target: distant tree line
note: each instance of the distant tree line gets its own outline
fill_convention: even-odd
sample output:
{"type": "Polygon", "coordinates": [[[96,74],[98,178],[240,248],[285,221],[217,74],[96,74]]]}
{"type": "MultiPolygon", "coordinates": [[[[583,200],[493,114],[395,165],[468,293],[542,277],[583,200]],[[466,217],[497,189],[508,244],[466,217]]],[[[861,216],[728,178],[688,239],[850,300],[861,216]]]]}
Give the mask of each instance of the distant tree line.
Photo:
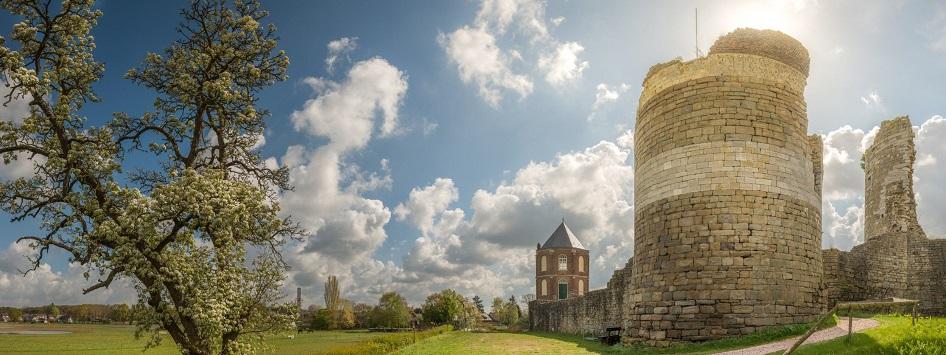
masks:
{"type": "Polygon", "coordinates": [[[0,307],[0,315],[6,315],[12,322],[31,321],[25,317],[42,316],[50,321],[59,320],[63,321],[70,320],[74,322],[130,322],[133,310],[133,308],[126,304],[113,304],[111,305],[97,304],[61,305],[52,304],[44,306],[20,307],[0,307]]]}
{"type": "MultiPolygon", "coordinates": [[[[470,329],[483,326],[479,323],[493,321],[498,325],[522,327],[527,318],[514,295],[506,299],[496,297],[493,301],[491,312],[487,315],[482,299],[478,296],[468,298],[451,289],[447,289],[428,295],[420,308],[413,309],[408,305],[404,297],[396,292],[388,292],[383,294],[376,305],[356,303],[341,297],[337,278],[331,275],[325,283],[324,296],[325,306],[312,305],[302,312],[303,325],[315,330],[425,327],[449,324],[455,329],[470,329]]],[[[524,295],[524,300],[534,299],[533,295],[524,295]]]]}

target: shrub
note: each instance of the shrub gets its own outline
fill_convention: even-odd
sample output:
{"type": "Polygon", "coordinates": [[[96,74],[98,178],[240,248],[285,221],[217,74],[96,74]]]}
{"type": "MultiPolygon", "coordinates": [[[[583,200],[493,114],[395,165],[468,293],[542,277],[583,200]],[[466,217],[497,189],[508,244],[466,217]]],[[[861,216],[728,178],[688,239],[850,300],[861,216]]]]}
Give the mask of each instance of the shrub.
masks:
{"type": "Polygon", "coordinates": [[[411,345],[424,339],[451,331],[453,327],[449,325],[445,325],[418,332],[413,332],[393,333],[369,339],[332,351],[331,354],[345,355],[352,354],[386,354],[411,345]]]}

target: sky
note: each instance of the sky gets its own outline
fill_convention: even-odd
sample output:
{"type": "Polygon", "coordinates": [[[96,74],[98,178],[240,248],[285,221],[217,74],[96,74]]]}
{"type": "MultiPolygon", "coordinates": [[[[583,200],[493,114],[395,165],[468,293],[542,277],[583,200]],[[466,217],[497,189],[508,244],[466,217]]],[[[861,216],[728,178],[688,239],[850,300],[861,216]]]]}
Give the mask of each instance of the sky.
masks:
{"type": "MultiPolygon", "coordinates": [[[[863,173],[858,162],[882,120],[909,114],[917,135],[916,189],[920,222],[930,236],[946,236],[946,160],[946,4],[929,1],[593,1],[474,0],[466,1],[263,1],[291,63],[287,80],[260,92],[259,106],[271,110],[260,155],[290,170],[294,190],[280,195],[281,208],[309,230],[304,241],[288,246],[284,256],[291,267],[285,287],[287,297],[301,286],[304,304],[321,303],[326,276],[337,274],[343,298],[374,304],[383,291],[400,291],[412,304],[420,304],[427,294],[448,288],[487,299],[534,293],[534,244],[544,241],[564,218],[591,253],[590,288],[599,288],[633,255],[634,213],[633,130],[643,76],[652,65],[679,57],[693,60],[698,47],[704,54],[719,36],[740,27],[778,29],[798,39],[810,50],[811,68],[806,94],[810,132],[824,135],[823,246],[847,250],[863,241],[863,173]],[[698,35],[694,27],[694,9],[699,11],[698,35]]],[[[94,87],[103,101],[83,109],[91,125],[106,122],[115,111],[137,115],[151,110],[155,94],[124,79],[123,74],[175,40],[181,1],[139,2],[105,1],[96,5],[104,14],[95,30],[96,58],[106,65],[105,75],[94,87]]],[[[134,291],[125,283],[83,297],[79,291],[96,280],[82,278],[83,269],[54,252],[40,268],[24,277],[18,272],[31,250],[15,238],[36,231],[36,221],[10,223],[8,214],[0,225],[0,305],[18,305],[134,302],[134,291]]],[[[31,175],[31,161],[0,166],[0,179],[31,175]]],[[[12,120],[24,109],[15,102],[0,109],[1,119],[12,120]]],[[[17,18],[1,14],[0,31],[7,38],[17,18]]]]}

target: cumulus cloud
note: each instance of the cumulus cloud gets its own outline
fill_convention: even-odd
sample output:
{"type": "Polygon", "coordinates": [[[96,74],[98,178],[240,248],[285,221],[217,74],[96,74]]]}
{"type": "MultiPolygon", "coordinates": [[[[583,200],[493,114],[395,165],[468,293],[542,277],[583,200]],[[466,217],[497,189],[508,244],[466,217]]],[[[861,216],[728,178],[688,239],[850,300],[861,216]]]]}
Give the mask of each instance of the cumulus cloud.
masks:
{"type": "Polygon", "coordinates": [[[82,295],[81,289],[86,288],[95,282],[94,272],[88,281],[82,274],[87,270],[77,264],[70,264],[65,271],[54,271],[51,265],[43,262],[36,270],[30,272],[24,276],[21,271],[29,268],[29,261],[24,257],[35,253],[26,242],[17,243],[13,242],[4,250],[0,251],[0,288],[2,295],[3,306],[37,306],[54,302],[58,304],[103,303],[109,304],[122,303],[134,303],[136,299],[135,291],[124,279],[117,279],[110,288],[97,290],[87,295],[82,295]]]}
{"type": "Polygon", "coordinates": [[[372,58],[355,64],[348,73],[347,77],[341,84],[320,78],[307,78],[303,81],[310,85],[319,96],[306,101],[302,109],[291,113],[291,120],[296,130],[304,131],[314,136],[327,137],[336,151],[344,151],[363,148],[374,133],[376,113],[380,113],[382,118],[378,134],[379,138],[393,135],[398,127],[398,110],[402,103],[408,87],[406,74],[382,58],[372,58]]]}
{"type": "Polygon", "coordinates": [[[522,100],[533,92],[533,80],[528,72],[512,68],[515,61],[523,61],[524,54],[536,60],[538,70],[551,85],[559,86],[579,78],[589,64],[578,57],[584,49],[578,42],[561,43],[549,33],[549,22],[556,27],[564,18],[546,19],[544,2],[536,0],[483,0],[472,24],[465,25],[447,34],[441,33],[437,38],[449,61],[456,65],[461,79],[466,84],[474,83],[477,87],[479,95],[492,107],[498,107],[505,93],[515,93],[522,100]],[[513,44],[502,49],[497,43],[499,37],[508,37],[513,44]],[[527,39],[527,43],[519,45],[516,40],[522,38],[527,39]]]}
{"type": "Polygon", "coordinates": [[[334,67],[340,56],[346,55],[357,48],[357,37],[344,37],[329,42],[327,45],[328,50],[328,54],[325,60],[326,69],[330,74],[334,72],[334,67]]]}
{"type": "MultiPolygon", "coordinates": [[[[364,300],[376,298],[381,292],[374,288],[390,283],[391,275],[398,267],[392,263],[375,260],[373,255],[387,238],[385,227],[393,214],[382,201],[365,196],[380,189],[390,189],[392,184],[388,159],[381,159],[378,169],[369,172],[345,159],[353,152],[363,149],[373,137],[385,137],[397,133],[399,112],[408,88],[407,75],[384,59],[376,57],[354,63],[341,83],[315,76],[304,79],[316,95],[290,116],[295,129],[314,137],[326,138],[329,142],[314,149],[299,145],[290,146],[277,163],[288,168],[290,181],[295,190],[285,192],[280,199],[281,207],[311,233],[303,242],[293,245],[285,256],[292,267],[289,286],[305,287],[307,294],[318,294],[326,277],[330,275],[338,275],[342,285],[370,285],[350,290],[348,297],[364,300]]],[[[354,45],[353,39],[348,43],[329,43],[331,58],[333,46],[341,51],[354,45]]]]}
{"type": "Polygon", "coordinates": [[[524,75],[513,73],[509,66],[509,57],[497,47],[495,39],[492,34],[482,27],[476,28],[465,26],[449,34],[441,34],[437,40],[444,49],[451,61],[457,65],[461,80],[465,83],[475,83],[479,90],[479,94],[491,107],[498,107],[504,90],[509,90],[518,94],[521,99],[530,95],[533,89],[533,82],[524,75]]]}
{"type": "MultiPolygon", "coordinates": [[[[22,123],[24,119],[30,115],[29,101],[31,100],[31,96],[13,95],[8,103],[6,101],[11,89],[6,82],[0,81],[0,103],[4,103],[0,108],[0,121],[11,122],[16,125],[22,123]]],[[[34,163],[33,159],[40,159],[40,157],[32,157],[27,154],[17,154],[12,157],[13,159],[4,159],[3,163],[0,167],[0,179],[14,179],[32,176],[34,172],[34,163]]]]}
{"type": "Polygon", "coordinates": [[[542,55],[537,62],[538,67],[545,72],[545,80],[554,86],[560,86],[581,77],[583,71],[589,67],[589,62],[580,60],[579,55],[585,48],[576,42],[568,42],[559,45],[553,52],[547,55],[542,55]]]}
{"type": "Polygon", "coordinates": [[[946,211],[946,167],[946,118],[937,115],[924,122],[916,129],[917,161],[915,168],[915,190],[918,200],[918,218],[928,235],[932,237],[946,237],[946,221],[943,217],[943,211],[946,211]]]}

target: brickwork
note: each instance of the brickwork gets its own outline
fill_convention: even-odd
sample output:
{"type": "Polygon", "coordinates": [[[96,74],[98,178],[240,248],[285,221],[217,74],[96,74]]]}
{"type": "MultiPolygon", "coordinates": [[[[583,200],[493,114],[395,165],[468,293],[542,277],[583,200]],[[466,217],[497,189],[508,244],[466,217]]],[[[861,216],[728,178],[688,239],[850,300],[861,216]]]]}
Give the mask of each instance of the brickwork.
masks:
{"type": "Polygon", "coordinates": [[[635,262],[632,278],[631,307],[625,307],[626,340],[660,345],[674,341],[706,340],[753,332],[761,327],[806,322],[821,310],[820,192],[816,190],[816,172],[813,149],[808,136],[804,95],[805,73],[772,57],[746,53],[714,53],[688,63],[676,62],[661,67],[646,78],[638,113],[635,141],[635,262]]]}
{"type": "Polygon", "coordinates": [[[589,270],[589,252],[585,250],[572,248],[550,248],[548,249],[537,249],[536,256],[536,299],[545,300],[555,300],[559,298],[558,289],[560,281],[568,284],[568,298],[573,298],[588,292],[589,270]],[[567,260],[567,270],[559,270],[559,257],[564,255],[567,260]],[[542,256],[546,257],[546,269],[542,270],[542,256]],[[542,291],[542,281],[546,281],[546,293],[542,291]],[[579,270],[579,257],[583,259],[579,270]]]}

